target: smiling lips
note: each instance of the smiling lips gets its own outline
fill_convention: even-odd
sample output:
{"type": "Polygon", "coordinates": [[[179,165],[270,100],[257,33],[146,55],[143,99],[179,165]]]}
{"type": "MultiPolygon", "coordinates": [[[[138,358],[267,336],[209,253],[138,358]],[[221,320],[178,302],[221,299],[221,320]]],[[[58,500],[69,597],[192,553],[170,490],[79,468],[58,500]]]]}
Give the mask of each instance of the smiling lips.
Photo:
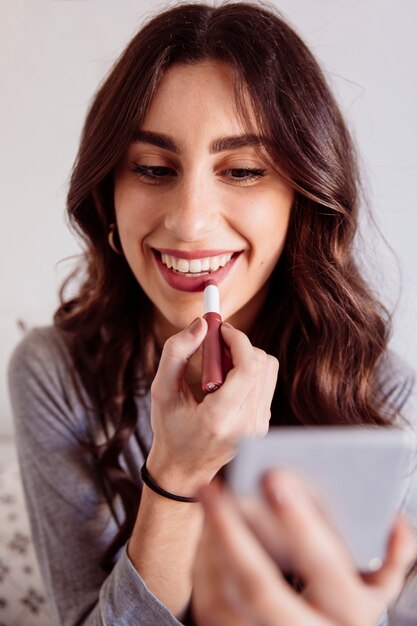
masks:
{"type": "Polygon", "coordinates": [[[240,253],[235,251],[217,250],[207,250],[181,251],[169,249],[153,249],[157,264],[165,280],[173,287],[182,291],[199,291],[203,289],[205,281],[209,275],[220,282],[225,278],[240,253]]]}

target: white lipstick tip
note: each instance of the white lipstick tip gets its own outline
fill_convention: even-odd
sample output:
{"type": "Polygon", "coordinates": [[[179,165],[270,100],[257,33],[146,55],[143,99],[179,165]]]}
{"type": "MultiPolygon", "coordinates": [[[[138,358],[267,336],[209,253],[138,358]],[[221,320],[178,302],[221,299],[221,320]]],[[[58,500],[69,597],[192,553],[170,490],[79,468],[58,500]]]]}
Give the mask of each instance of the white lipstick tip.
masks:
{"type": "Polygon", "coordinates": [[[215,280],[211,279],[205,283],[204,294],[204,313],[214,312],[220,314],[220,306],[219,289],[215,280]]]}

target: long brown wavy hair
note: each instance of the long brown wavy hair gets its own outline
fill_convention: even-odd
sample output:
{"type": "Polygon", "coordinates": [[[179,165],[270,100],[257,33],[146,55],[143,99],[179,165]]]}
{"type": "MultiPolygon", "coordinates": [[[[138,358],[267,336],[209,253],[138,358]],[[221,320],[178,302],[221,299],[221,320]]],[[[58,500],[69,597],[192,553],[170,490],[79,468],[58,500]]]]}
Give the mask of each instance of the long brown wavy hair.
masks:
{"type": "Polygon", "coordinates": [[[119,456],[141,417],[137,413],[135,397],[147,393],[156,371],[159,356],[152,330],[152,304],[141,289],[123,256],[116,255],[107,244],[109,225],[115,221],[113,201],[114,172],[145,115],[166,69],[176,63],[197,63],[208,58],[224,62],[233,68],[237,108],[249,125],[246,94],[257,117],[257,130],[272,140],[268,156],[295,191],[295,200],[285,248],[273,273],[266,303],[250,334],[253,343],[279,358],[280,374],[272,405],[272,424],[388,424],[397,416],[394,404],[381,387],[378,373],[389,335],[389,316],[371,292],[358,270],[353,249],[361,194],[356,156],[348,130],[320,68],[308,48],[275,9],[264,5],[238,2],[220,5],[182,4],[164,11],[149,21],[131,41],[96,94],[88,112],[68,192],[68,216],[85,246],[76,297],[65,299],[65,289],[54,322],[66,335],[77,375],[90,399],[92,412],[109,435],[101,447],[91,442],[99,467],[110,488],[110,499],[120,495],[126,516],[104,560],[109,567],[118,549],[129,538],[136,516],[141,490],[120,467],[119,456]]]}

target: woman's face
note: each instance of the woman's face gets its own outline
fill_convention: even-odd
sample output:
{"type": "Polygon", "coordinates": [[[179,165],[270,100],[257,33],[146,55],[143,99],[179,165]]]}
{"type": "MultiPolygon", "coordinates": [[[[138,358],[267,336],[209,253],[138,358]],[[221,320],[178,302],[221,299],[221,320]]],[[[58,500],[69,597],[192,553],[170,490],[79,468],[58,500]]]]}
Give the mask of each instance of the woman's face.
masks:
{"type": "Polygon", "coordinates": [[[214,278],[219,284],[222,317],[246,332],[258,313],[267,293],[268,279],[281,254],[286,236],[293,199],[293,191],[270,166],[264,148],[248,134],[240,121],[235,106],[232,70],[226,65],[212,60],[193,65],[175,65],[168,70],[161,82],[147,114],[115,175],[115,207],[117,224],[124,254],[136,278],[155,306],[155,329],[161,341],[189,324],[195,317],[203,314],[203,288],[207,278],[214,278]]]}

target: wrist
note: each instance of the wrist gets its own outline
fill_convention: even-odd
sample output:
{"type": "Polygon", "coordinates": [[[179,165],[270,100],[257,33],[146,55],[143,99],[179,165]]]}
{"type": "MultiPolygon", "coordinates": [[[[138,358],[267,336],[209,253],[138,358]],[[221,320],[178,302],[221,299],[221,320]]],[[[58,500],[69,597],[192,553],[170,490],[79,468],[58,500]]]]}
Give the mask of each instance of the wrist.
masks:
{"type": "Polygon", "coordinates": [[[195,503],[199,501],[196,496],[187,496],[174,493],[168,491],[159,485],[154,479],[148,471],[146,462],[146,460],[141,469],[141,477],[144,484],[155,493],[162,497],[164,497],[167,499],[178,502],[191,503],[195,503]]]}
{"type": "Polygon", "coordinates": [[[160,457],[151,450],[146,461],[146,468],[148,473],[154,482],[162,489],[169,492],[180,496],[193,497],[197,490],[204,485],[209,484],[217,472],[199,468],[192,467],[171,459],[160,457]]]}

